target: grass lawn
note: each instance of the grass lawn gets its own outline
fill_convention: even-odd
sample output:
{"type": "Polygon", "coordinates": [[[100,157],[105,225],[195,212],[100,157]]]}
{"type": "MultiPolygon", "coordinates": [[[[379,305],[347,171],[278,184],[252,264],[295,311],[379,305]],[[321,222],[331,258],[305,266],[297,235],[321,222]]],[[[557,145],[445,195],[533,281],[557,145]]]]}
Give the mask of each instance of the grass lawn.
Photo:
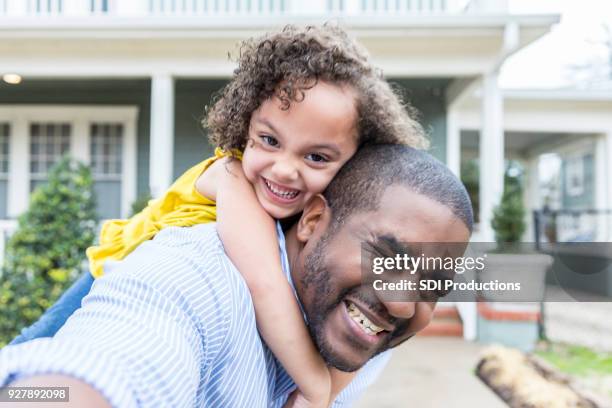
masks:
{"type": "Polygon", "coordinates": [[[612,353],[601,352],[590,349],[586,347],[557,343],[543,343],[538,349],[535,354],[547,361],[563,372],[569,374],[578,379],[581,383],[594,390],[612,397],[612,353]]]}

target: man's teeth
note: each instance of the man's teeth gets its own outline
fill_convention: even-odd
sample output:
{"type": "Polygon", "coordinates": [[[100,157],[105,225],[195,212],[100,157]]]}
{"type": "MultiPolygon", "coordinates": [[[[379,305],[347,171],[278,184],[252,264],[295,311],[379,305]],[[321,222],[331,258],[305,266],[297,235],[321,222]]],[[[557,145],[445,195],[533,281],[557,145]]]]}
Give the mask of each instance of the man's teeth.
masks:
{"type": "Polygon", "coordinates": [[[348,312],[350,316],[362,329],[365,333],[371,335],[375,335],[381,331],[385,330],[373,324],[353,303],[349,303],[348,308],[348,312]]]}
{"type": "Polygon", "coordinates": [[[299,194],[299,190],[287,189],[281,188],[272,184],[272,183],[267,180],[265,180],[265,182],[268,188],[275,194],[284,198],[290,199],[295,197],[299,194]]]}

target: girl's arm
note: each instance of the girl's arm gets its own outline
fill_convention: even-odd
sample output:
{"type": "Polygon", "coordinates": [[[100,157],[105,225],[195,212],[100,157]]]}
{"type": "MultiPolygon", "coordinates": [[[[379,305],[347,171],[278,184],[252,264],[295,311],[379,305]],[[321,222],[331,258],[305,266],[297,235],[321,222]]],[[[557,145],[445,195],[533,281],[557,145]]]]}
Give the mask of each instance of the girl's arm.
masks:
{"type": "Polygon", "coordinates": [[[195,187],[204,195],[217,201],[217,229],[227,254],[245,279],[252,297],[256,314],[257,324],[261,335],[292,378],[311,407],[326,407],[330,397],[330,374],[318,351],[312,342],[304,322],[299,306],[282,270],[276,232],[275,220],[267,214],[260,204],[251,185],[244,175],[241,164],[238,160],[222,159],[214,163],[198,180],[195,187]]]}

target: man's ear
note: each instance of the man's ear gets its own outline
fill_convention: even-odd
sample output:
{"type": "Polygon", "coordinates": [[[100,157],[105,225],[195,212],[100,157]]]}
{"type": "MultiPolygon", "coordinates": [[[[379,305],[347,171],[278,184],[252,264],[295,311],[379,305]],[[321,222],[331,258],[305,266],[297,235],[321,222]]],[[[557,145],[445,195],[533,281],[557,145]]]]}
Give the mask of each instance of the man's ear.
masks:
{"type": "Polygon", "coordinates": [[[329,222],[329,214],[327,202],[321,194],[316,194],[307,202],[297,226],[297,234],[296,234],[298,241],[303,243],[309,240],[319,223],[322,222],[326,223],[329,222]]]}

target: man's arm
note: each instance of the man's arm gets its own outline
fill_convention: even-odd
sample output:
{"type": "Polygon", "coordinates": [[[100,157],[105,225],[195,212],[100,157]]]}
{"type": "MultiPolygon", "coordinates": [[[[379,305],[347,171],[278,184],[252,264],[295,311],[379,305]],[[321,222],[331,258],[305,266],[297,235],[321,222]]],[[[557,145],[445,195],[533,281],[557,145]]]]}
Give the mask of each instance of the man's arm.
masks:
{"type": "Polygon", "coordinates": [[[97,280],[90,294],[84,299],[83,306],[67,323],[54,338],[37,340],[19,345],[7,347],[0,352],[0,386],[20,380],[48,374],[57,374],[71,377],[89,385],[114,406],[129,407],[192,406],[196,403],[198,388],[208,362],[213,361],[223,345],[229,322],[226,311],[230,307],[226,290],[219,292],[223,285],[223,273],[211,276],[204,273],[208,261],[195,253],[202,250],[201,246],[193,245],[185,235],[177,232],[178,238],[169,245],[158,245],[153,241],[145,244],[115,267],[115,271],[97,280]]]}
{"type": "MultiPolygon", "coordinates": [[[[79,408],[83,407],[94,408],[111,408],[111,406],[105,398],[95,389],[86,383],[70,377],[59,375],[43,375],[32,377],[12,383],[10,387],[39,387],[43,388],[52,387],[69,387],[69,401],[66,403],[61,403],[62,408],[79,408]]],[[[58,402],[35,402],[19,402],[19,408],[47,408],[58,407],[58,402]]],[[[0,408],[5,407],[13,407],[15,402],[0,402],[0,408]]]]}

